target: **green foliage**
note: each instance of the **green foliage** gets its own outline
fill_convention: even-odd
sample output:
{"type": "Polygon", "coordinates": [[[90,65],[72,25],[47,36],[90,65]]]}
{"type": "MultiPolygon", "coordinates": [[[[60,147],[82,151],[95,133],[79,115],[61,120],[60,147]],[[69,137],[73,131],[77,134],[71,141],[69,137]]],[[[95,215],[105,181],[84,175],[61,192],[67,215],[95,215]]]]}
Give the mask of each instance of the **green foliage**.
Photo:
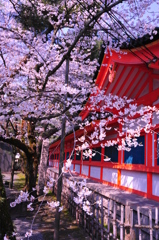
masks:
{"type": "MultiPolygon", "coordinates": [[[[4,240],[3,239],[6,233],[8,235],[6,236],[11,236],[13,231],[13,226],[10,214],[9,215],[9,210],[6,198],[5,188],[4,188],[1,172],[0,170],[0,240],[4,240]]],[[[14,240],[15,240],[15,237],[9,237],[9,239],[14,240]]]]}
{"type": "Polygon", "coordinates": [[[46,15],[47,15],[47,12],[43,12],[43,14],[44,15],[40,16],[37,11],[36,6],[28,6],[23,4],[19,4],[21,5],[18,5],[18,10],[17,10],[19,14],[16,18],[22,25],[24,29],[35,31],[37,33],[39,33],[45,30],[45,29],[49,29],[49,31],[53,30],[51,24],[50,24],[46,15]]]}
{"type": "Polygon", "coordinates": [[[68,219],[70,222],[72,220],[72,216],[71,216],[69,211],[67,210],[69,209],[64,208],[63,211],[64,217],[68,219]]]}
{"type": "Polygon", "coordinates": [[[92,50],[91,53],[90,59],[91,61],[95,59],[99,59],[99,58],[101,51],[102,41],[96,41],[96,44],[92,50]]]}
{"type": "Polygon", "coordinates": [[[56,196],[50,189],[49,192],[48,191],[47,196],[52,197],[53,202],[54,201],[57,201],[56,196]]]}

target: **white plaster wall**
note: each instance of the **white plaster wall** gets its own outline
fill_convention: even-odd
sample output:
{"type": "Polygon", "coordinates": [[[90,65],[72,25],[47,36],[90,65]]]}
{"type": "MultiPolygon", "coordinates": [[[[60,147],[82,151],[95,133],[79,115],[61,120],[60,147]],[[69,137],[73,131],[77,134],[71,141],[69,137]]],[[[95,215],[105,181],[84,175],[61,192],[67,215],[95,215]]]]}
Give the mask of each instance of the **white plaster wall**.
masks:
{"type": "Polygon", "coordinates": [[[73,171],[73,164],[71,164],[70,170],[73,171]]]}
{"type": "Polygon", "coordinates": [[[89,166],[82,166],[82,174],[86,175],[87,176],[88,176],[89,166]]]}
{"type": "Polygon", "coordinates": [[[154,161],[155,163],[154,154],[154,150],[155,152],[154,145],[154,133],[152,133],[152,165],[154,168],[154,161]]]}
{"type": "Polygon", "coordinates": [[[159,174],[153,174],[152,177],[152,194],[156,196],[159,196],[159,174]]]}
{"type": "Polygon", "coordinates": [[[159,115],[158,115],[154,112],[153,111],[152,118],[152,125],[154,125],[157,124],[155,125],[159,124],[159,115]]]}
{"type": "Polygon", "coordinates": [[[116,184],[117,184],[117,182],[118,174],[117,169],[105,168],[103,168],[103,180],[106,181],[116,184]]]}
{"type": "Polygon", "coordinates": [[[75,171],[78,173],[80,173],[80,165],[76,164],[75,165],[75,171]]]}
{"type": "Polygon", "coordinates": [[[146,134],[146,138],[145,141],[146,139],[145,145],[146,143],[146,167],[147,165],[147,157],[148,145],[148,134],[146,134]]]}
{"type": "Polygon", "coordinates": [[[95,167],[91,166],[90,172],[90,176],[94,178],[100,179],[100,175],[101,169],[100,167],[95,167]]]}
{"type": "Polygon", "coordinates": [[[55,166],[54,165],[52,161],[49,161],[49,167],[55,166]]]}
{"type": "Polygon", "coordinates": [[[147,192],[147,175],[146,173],[138,172],[131,171],[121,170],[121,186],[127,187],[129,188],[143,192],[147,192]]]}

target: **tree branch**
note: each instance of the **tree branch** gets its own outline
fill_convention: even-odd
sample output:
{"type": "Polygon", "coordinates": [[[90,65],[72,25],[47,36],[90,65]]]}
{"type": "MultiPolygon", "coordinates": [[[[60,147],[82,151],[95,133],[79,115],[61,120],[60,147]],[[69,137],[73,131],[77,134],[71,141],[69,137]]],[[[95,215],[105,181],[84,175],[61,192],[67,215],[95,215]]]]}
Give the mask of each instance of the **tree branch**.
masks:
{"type": "Polygon", "coordinates": [[[60,61],[56,66],[56,67],[51,70],[49,70],[48,74],[47,74],[42,88],[42,92],[44,90],[47,84],[49,77],[53,75],[60,67],[70,54],[71,52],[74,48],[81,37],[88,29],[90,25],[93,21],[97,21],[101,16],[103,14],[106,12],[108,12],[114,7],[120,3],[124,2],[125,1],[127,0],[119,0],[116,2],[111,4],[110,6],[103,9],[94,16],[86,23],[84,28],[83,28],[75,39],[71,46],[69,47],[67,52],[64,55],[60,61]]]}
{"type": "Polygon", "coordinates": [[[19,140],[11,137],[12,138],[5,138],[1,136],[0,137],[0,141],[7,143],[14,146],[18,148],[24,152],[25,152],[26,156],[34,154],[33,153],[33,152],[31,148],[25,144],[23,143],[19,140]]]}

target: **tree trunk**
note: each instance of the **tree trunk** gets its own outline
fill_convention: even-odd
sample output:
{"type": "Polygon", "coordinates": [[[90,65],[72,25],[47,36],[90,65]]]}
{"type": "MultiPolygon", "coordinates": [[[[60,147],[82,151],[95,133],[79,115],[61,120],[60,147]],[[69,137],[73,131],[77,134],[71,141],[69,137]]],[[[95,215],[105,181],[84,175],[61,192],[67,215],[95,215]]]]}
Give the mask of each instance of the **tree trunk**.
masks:
{"type": "MultiPolygon", "coordinates": [[[[64,118],[62,122],[62,132],[61,137],[60,154],[59,171],[59,176],[61,175],[62,171],[64,156],[64,143],[65,131],[65,127],[66,119],[64,118]]],[[[59,238],[60,219],[60,215],[59,208],[56,209],[55,221],[54,236],[54,240],[58,240],[59,238]]],[[[62,176],[58,179],[57,192],[57,201],[59,201],[61,206],[61,200],[62,184],[62,176]]]]}
{"type": "MultiPolygon", "coordinates": [[[[60,154],[59,171],[59,175],[57,175],[61,177],[58,179],[57,192],[57,201],[59,201],[61,206],[61,202],[62,184],[62,170],[64,158],[64,148],[65,134],[66,118],[64,117],[62,121],[62,130],[61,137],[60,154]]],[[[54,236],[54,240],[59,240],[59,236],[60,222],[60,216],[59,207],[57,207],[56,212],[55,219],[54,236]]],[[[65,84],[69,83],[68,82],[69,66],[69,58],[67,58],[66,63],[66,69],[65,80],[65,84]]],[[[66,93],[65,100],[67,100],[67,95],[66,93]]],[[[64,107],[65,109],[65,106],[64,107]]]]}
{"type": "Polygon", "coordinates": [[[32,191],[32,188],[35,187],[36,183],[36,179],[34,173],[33,165],[34,159],[32,155],[28,155],[30,156],[27,156],[27,162],[25,170],[25,190],[29,191],[28,192],[32,191]]]}
{"type": "Polygon", "coordinates": [[[22,151],[21,155],[24,162],[24,164],[26,160],[26,163],[24,167],[24,171],[26,178],[25,185],[25,189],[30,190],[32,190],[32,187],[35,187],[36,183],[37,172],[38,166],[38,158],[36,150],[36,143],[34,133],[34,125],[36,124],[30,123],[33,124],[33,128],[31,130],[28,135],[29,145],[29,147],[27,143],[26,145],[23,138],[21,141],[15,138],[8,138],[6,139],[0,136],[0,140],[14,146],[22,151]]]}
{"type": "Polygon", "coordinates": [[[15,160],[15,151],[13,146],[12,162],[11,163],[11,175],[10,184],[9,186],[12,190],[13,186],[14,172],[15,160]]]}
{"type": "Polygon", "coordinates": [[[35,123],[30,121],[28,121],[28,125],[27,126],[28,134],[29,146],[33,151],[33,154],[31,156],[27,156],[28,169],[29,177],[29,191],[32,191],[32,188],[36,186],[36,182],[38,170],[38,158],[36,150],[37,148],[36,149],[36,144],[35,131],[34,133],[35,127],[35,123]]]}

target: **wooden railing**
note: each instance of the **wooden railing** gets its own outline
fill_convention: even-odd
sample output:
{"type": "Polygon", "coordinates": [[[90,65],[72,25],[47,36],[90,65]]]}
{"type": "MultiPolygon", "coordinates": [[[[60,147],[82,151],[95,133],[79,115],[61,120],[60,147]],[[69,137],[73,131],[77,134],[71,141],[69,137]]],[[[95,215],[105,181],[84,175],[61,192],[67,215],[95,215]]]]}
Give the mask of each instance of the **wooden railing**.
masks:
{"type": "MultiPolygon", "coordinates": [[[[153,208],[136,206],[132,208],[128,205],[124,205],[117,201],[107,197],[95,191],[93,193],[88,199],[91,204],[92,214],[93,215],[89,215],[83,210],[81,205],[77,205],[73,200],[76,195],[69,187],[66,180],[66,177],[63,177],[63,182],[62,201],[66,206],[69,210],[72,215],[76,218],[76,222],[85,229],[85,230],[90,236],[92,240],[112,240],[110,239],[118,240],[116,239],[125,240],[155,240],[159,239],[159,212],[158,207],[153,208]],[[101,204],[100,208],[96,202],[100,200],[101,204]]],[[[57,186],[55,184],[54,189],[55,195],[57,190],[57,186]]],[[[56,178],[58,174],[54,173],[54,177],[56,178]]]]}

